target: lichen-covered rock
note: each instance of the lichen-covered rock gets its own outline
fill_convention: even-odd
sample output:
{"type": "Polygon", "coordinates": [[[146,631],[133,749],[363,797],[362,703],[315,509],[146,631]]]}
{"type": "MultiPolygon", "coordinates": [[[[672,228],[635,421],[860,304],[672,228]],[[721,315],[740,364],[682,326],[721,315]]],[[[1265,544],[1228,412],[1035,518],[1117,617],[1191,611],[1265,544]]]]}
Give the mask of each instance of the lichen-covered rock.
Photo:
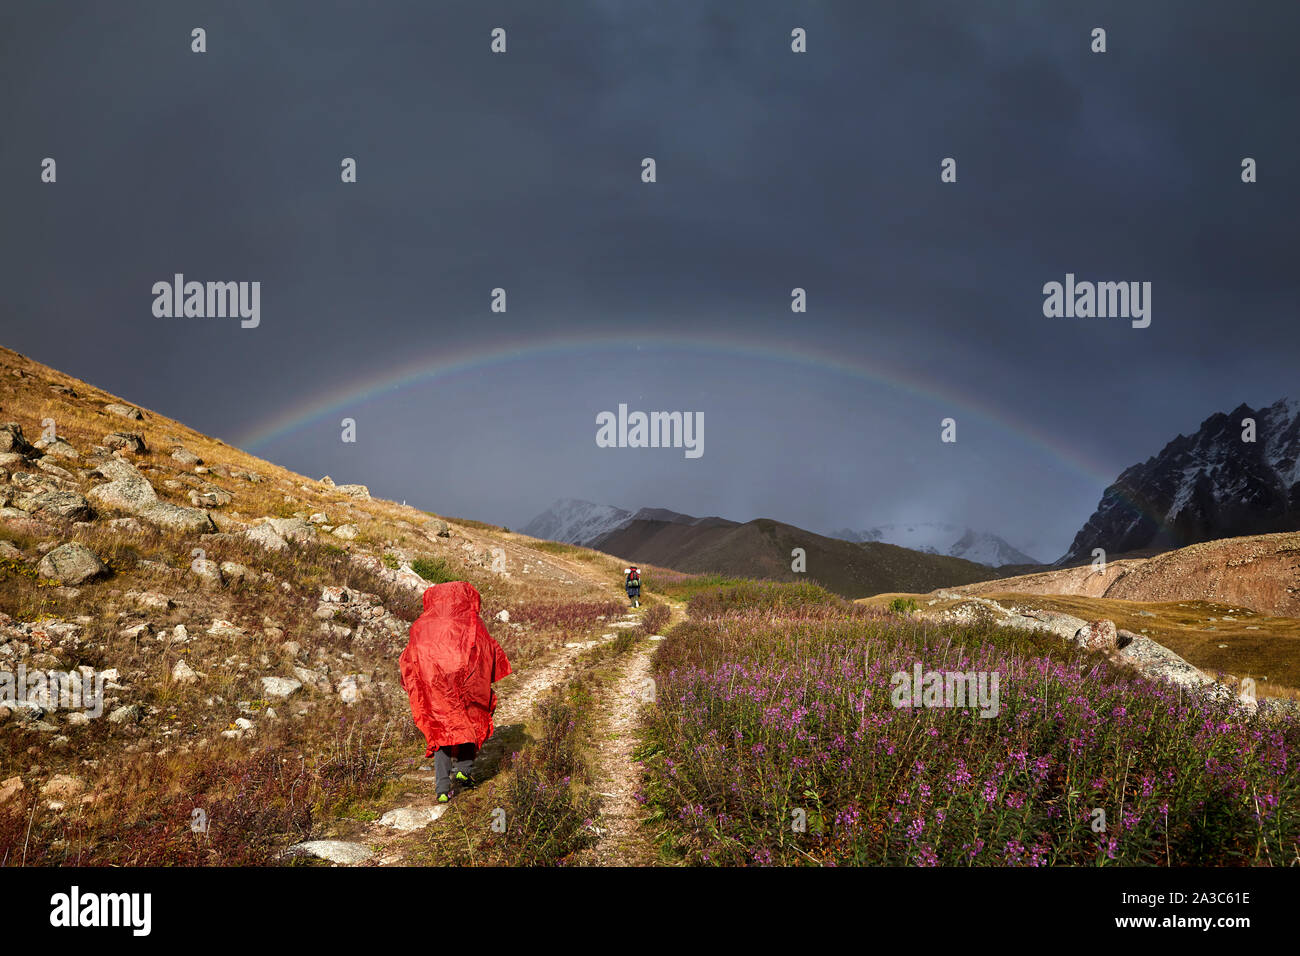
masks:
{"type": "Polygon", "coordinates": [[[104,436],[103,445],[107,448],[114,451],[122,451],[138,455],[147,453],[147,447],[143,437],[140,433],[120,432],[115,432],[104,436]]]}
{"type": "Polygon", "coordinates": [[[129,406],[116,403],[109,403],[104,406],[104,411],[110,414],[133,420],[143,420],[143,415],[139,409],[129,406]]]}
{"type": "Polygon", "coordinates": [[[94,552],[83,544],[72,542],[57,547],[45,555],[38,565],[37,571],[43,577],[57,581],[64,586],[74,586],[109,574],[109,569],[94,552]]]}
{"type": "Polygon", "coordinates": [[[16,454],[26,457],[33,457],[36,453],[36,449],[24,437],[21,425],[15,422],[0,423],[0,452],[16,454]]]}
{"type": "Polygon", "coordinates": [[[1113,621],[1102,619],[1089,622],[1077,630],[1073,638],[1076,643],[1084,649],[1108,652],[1115,650],[1117,646],[1117,629],[1113,621]]]}

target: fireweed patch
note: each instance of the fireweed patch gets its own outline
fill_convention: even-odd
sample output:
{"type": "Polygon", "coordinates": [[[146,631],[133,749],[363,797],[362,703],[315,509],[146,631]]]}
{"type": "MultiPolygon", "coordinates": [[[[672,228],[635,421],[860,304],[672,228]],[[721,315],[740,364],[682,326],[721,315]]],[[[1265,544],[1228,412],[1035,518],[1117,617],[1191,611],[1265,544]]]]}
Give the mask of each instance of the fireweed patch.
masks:
{"type": "Polygon", "coordinates": [[[1288,865],[1300,855],[1300,782],[1294,768],[1300,723],[1233,716],[1222,705],[1131,675],[1097,656],[1065,648],[1044,636],[987,627],[948,627],[857,617],[810,608],[766,609],[715,614],[674,629],[656,661],[657,705],[649,714],[645,800],[676,852],[691,862],[728,864],[1009,865],[1288,865]],[[999,673],[999,715],[982,719],[975,709],[893,707],[891,679],[898,672],[914,673],[918,661],[941,671],[999,673]],[[1106,810],[1106,828],[1091,827],[1096,807],[1106,810]]]}

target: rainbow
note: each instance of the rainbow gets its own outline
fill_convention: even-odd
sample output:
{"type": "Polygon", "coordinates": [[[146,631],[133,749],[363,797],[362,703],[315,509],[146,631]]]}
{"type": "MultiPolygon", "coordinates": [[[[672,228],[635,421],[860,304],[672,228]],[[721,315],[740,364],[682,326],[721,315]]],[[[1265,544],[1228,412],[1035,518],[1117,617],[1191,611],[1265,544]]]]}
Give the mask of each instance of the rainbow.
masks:
{"type": "Polygon", "coordinates": [[[681,352],[765,361],[829,372],[893,389],[946,409],[960,420],[962,414],[969,415],[1032,446],[1043,449],[1090,480],[1109,485],[1114,475],[1108,467],[1082,457],[1075,448],[1030,422],[993,407],[974,395],[961,394],[944,384],[924,380],[878,362],[791,343],[741,343],[703,335],[676,335],[646,340],[643,334],[621,334],[557,338],[484,348],[468,348],[451,354],[441,348],[408,360],[373,377],[343,383],[307,396],[237,436],[236,445],[254,453],[321,419],[353,410],[363,403],[421,384],[493,367],[556,356],[563,357],[602,352],[681,352]]]}
{"type": "Polygon", "coordinates": [[[1050,431],[1002,408],[994,407],[978,396],[960,393],[945,383],[926,380],[883,362],[790,342],[735,341],[705,334],[674,334],[646,339],[642,332],[595,335],[559,336],[450,351],[441,346],[373,376],[340,384],[306,396],[242,434],[236,444],[252,452],[264,451],[277,441],[329,416],[353,413],[361,404],[422,384],[494,367],[540,359],[616,351],[671,352],[750,359],[833,373],[886,388],[923,400],[957,419],[974,418],[1032,448],[1043,451],[1085,479],[1105,489],[1115,478],[1111,467],[1084,457],[1076,447],[1061,439],[1066,429],[1050,431]]]}

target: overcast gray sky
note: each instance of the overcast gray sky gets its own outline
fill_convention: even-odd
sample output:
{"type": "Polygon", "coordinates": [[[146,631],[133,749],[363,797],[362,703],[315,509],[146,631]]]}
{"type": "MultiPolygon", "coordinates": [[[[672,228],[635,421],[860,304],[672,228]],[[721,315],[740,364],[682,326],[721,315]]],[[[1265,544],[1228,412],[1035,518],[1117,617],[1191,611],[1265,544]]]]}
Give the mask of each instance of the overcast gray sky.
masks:
{"type": "Polygon", "coordinates": [[[994,531],[1043,560],[1061,555],[1111,479],[1216,411],[1297,395],[1296,238],[1300,7],[1293,3],[1055,2],[654,2],[86,3],[8,0],[0,11],[0,270],[5,345],[277,462],[438,511],[518,527],[559,496],[731,517],[773,517],[819,531],[899,520],[942,520],[994,531]],[[1044,317],[1042,286],[1071,272],[1083,280],[1151,281],[1152,323],[1044,317]],[[236,319],[154,317],[152,286],[178,272],[195,281],[260,281],[261,325],[244,330],[236,319]],[[704,412],[705,451],[597,448],[595,415],[618,407],[704,412]],[[939,421],[957,419],[958,442],[941,444],[939,421]],[[794,286],[808,290],[807,314],[789,311],[794,286]],[[340,182],[342,158],[357,158],[358,182],[340,182]],[[940,183],[942,158],[957,159],[957,183],[940,183]],[[357,443],[340,441],[341,418],[357,419],[357,443]],[[1258,183],[1240,182],[1245,156],[1258,160],[1258,183]],[[806,28],[808,53],[790,52],[793,28],[806,28]],[[1106,28],[1107,53],[1090,52],[1092,28],[1106,28]],[[489,311],[493,288],[507,290],[508,312],[489,311]],[[192,28],[207,30],[207,53],[191,53],[192,28]],[[490,52],[490,31],[506,29],[507,53],[490,52]],[[57,183],[39,181],[44,157],[57,160],[57,183]],[[658,182],[641,182],[642,158],[656,159],[658,182]]]}

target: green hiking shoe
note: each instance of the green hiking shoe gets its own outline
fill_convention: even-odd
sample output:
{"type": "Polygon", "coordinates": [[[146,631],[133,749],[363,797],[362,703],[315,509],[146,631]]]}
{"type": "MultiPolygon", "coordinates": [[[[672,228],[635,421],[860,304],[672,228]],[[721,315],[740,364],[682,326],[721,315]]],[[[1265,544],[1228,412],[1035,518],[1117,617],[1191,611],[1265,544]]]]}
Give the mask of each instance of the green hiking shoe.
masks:
{"type": "Polygon", "coordinates": [[[475,785],[475,783],[470,775],[468,775],[461,771],[457,771],[452,774],[451,778],[453,786],[456,790],[461,790],[472,789],[475,785]]]}
{"type": "Polygon", "coordinates": [[[447,793],[439,793],[437,796],[437,802],[440,804],[445,804],[450,802],[450,795],[447,793]]]}

